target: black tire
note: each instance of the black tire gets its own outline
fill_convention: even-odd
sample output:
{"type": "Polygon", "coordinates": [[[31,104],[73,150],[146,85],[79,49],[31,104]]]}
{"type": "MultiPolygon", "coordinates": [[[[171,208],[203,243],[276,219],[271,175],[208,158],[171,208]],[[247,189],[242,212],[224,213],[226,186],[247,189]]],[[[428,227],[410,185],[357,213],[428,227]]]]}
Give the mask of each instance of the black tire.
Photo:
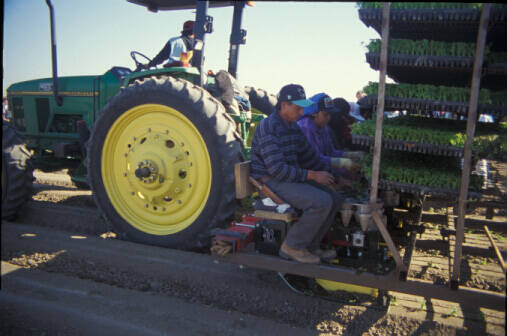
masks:
{"type": "Polygon", "coordinates": [[[277,103],[277,99],[275,95],[270,94],[266,91],[262,89],[257,89],[246,85],[244,90],[246,94],[248,94],[249,98],[252,108],[254,108],[266,115],[270,115],[271,113],[275,111],[275,107],[277,103]]]}
{"type": "Polygon", "coordinates": [[[93,192],[95,202],[107,221],[120,238],[130,240],[144,244],[155,245],[188,250],[202,249],[210,243],[210,230],[223,224],[233,216],[236,206],[235,197],[234,164],[241,160],[241,138],[235,130],[235,124],[222,105],[205,90],[185,80],[167,77],[157,79],[149,78],[134,82],[111,99],[101,112],[91,131],[90,139],[87,145],[87,155],[86,162],[89,184],[93,192]],[[209,153],[211,172],[211,186],[202,211],[194,221],[184,229],[173,234],[158,235],[140,230],[123,218],[114,208],[105,187],[101,170],[104,141],[114,122],[126,112],[135,107],[144,106],[143,104],[159,104],[172,108],[190,120],[201,136],[209,153]]]}
{"type": "Polygon", "coordinates": [[[6,123],[3,123],[2,146],[3,151],[2,158],[2,219],[10,220],[14,220],[22,206],[30,199],[32,191],[33,175],[33,170],[30,160],[31,154],[26,148],[24,140],[14,127],[6,123]]]}

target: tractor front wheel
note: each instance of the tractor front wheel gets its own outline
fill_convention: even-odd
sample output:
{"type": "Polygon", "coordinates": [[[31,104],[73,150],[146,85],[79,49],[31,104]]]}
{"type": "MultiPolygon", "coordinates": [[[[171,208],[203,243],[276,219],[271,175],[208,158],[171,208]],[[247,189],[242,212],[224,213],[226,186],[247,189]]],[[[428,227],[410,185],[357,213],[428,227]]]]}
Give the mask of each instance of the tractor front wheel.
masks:
{"type": "Polygon", "coordinates": [[[240,136],[235,132],[235,123],[227,114],[223,106],[203,89],[185,80],[168,77],[158,79],[152,78],[134,82],[112,98],[102,111],[92,130],[87,150],[88,179],[98,207],[120,237],[142,243],[182,249],[203,248],[209,241],[209,231],[232,217],[235,207],[234,178],[234,164],[240,160],[241,150],[240,136]]]}

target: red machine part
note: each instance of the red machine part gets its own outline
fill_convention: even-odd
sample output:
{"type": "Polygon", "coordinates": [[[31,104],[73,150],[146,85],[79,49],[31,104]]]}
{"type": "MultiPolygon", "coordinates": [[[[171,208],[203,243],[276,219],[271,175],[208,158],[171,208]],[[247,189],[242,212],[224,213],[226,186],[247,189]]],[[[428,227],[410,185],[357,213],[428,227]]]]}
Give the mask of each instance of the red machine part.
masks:
{"type": "Polygon", "coordinates": [[[215,239],[225,241],[231,242],[233,247],[233,253],[238,252],[245,248],[248,244],[252,242],[254,238],[254,232],[256,223],[261,219],[257,217],[250,215],[244,215],[241,222],[232,222],[230,227],[224,230],[218,230],[214,232],[216,232],[215,239]]]}

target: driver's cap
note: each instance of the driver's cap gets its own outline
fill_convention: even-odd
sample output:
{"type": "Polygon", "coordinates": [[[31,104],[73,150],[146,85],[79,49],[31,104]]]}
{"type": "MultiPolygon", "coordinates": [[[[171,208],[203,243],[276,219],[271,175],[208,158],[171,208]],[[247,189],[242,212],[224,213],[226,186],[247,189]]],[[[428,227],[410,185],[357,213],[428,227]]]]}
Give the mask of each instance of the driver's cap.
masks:
{"type": "Polygon", "coordinates": [[[184,21],[183,27],[183,31],[193,31],[194,27],[194,21],[190,20],[185,22],[184,21]]]}

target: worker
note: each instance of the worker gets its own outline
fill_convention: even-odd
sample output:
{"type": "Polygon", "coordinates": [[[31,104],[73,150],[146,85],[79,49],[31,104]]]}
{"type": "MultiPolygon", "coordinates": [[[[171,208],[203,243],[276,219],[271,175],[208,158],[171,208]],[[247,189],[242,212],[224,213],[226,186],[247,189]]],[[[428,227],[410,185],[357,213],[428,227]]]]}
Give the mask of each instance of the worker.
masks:
{"type": "Polygon", "coordinates": [[[148,69],[155,66],[167,60],[169,61],[164,66],[172,65],[176,66],[181,65],[180,58],[181,53],[188,53],[193,50],[194,36],[194,21],[188,21],[184,22],[182,31],[180,36],[171,38],[165,45],[161,51],[147,64],[143,66],[144,69],[148,69]]]}
{"type": "Polygon", "coordinates": [[[335,98],[332,102],[336,112],[331,114],[331,119],[328,125],[333,142],[336,149],[343,150],[347,149],[350,150],[356,150],[361,149],[361,147],[352,143],[352,137],[350,127],[354,122],[361,122],[365,120],[362,115],[362,113],[358,113],[356,106],[360,107],[359,104],[353,106],[343,98],[335,98]]]}
{"type": "Polygon", "coordinates": [[[336,258],[336,250],[322,250],[319,245],[333,221],[341,201],[337,192],[327,186],[335,182],[330,165],[321,159],[306,138],[297,124],[297,120],[302,116],[304,108],[315,103],[306,98],[304,87],[294,84],[290,84],[283,87],[278,94],[278,101],[274,111],[269,117],[262,120],[257,127],[252,140],[251,153],[251,176],[267,186],[278,196],[293,207],[303,211],[302,216],[291,227],[279,251],[281,257],[305,263],[319,263],[320,259],[327,260],[336,258]]]}
{"type": "Polygon", "coordinates": [[[8,101],[7,97],[3,97],[3,114],[2,112],[3,117],[2,121],[10,122],[11,117],[8,105],[8,101]]]}
{"type": "Polygon", "coordinates": [[[326,161],[334,169],[338,170],[343,168],[352,171],[357,171],[361,168],[357,162],[366,154],[364,152],[356,151],[347,151],[337,150],[333,144],[328,126],[332,113],[338,113],[331,98],[326,93],[319,93],[310,98],[315,104],[309,106],[304,109],[303,117],[297,122],[300,127],[312,146],[319,154],[322,160],[326,161]]]}

